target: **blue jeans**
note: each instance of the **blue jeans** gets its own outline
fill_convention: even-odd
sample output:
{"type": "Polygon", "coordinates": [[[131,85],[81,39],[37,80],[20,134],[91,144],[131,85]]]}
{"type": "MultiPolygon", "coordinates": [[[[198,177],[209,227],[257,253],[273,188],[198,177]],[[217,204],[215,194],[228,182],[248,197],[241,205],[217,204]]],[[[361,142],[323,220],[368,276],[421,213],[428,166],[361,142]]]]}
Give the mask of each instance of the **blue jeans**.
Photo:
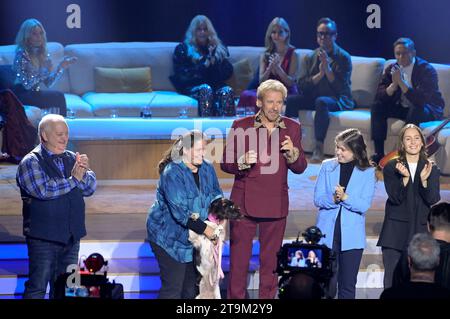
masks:
{"type": "Polygon", "coordinates": [[[341,110],[339,106],[335,97],[321,96],[313,98],[309,96],[293,95],[287,98],[286,110],[285,114],[289,117],[297,117],[300,110],[315,110],[314,122],[315,140],[321,142],[325,140],[330,120],[330,112],[335,112],[341,110]]]}
{"type": "Polygon", "coordinates": [[[54,284],[57,278],[60,274],[65,273],[68,265],[78,263],[78,256],[80,244],[80,240],[74,240],[72,236],[67,244],[58,243],[54,242],[27,237],[26,242],[27,242],[29,262],[29,278],[25,284],[24,299],[42,299],[45,297],[47,285],[50,283],[50,298],[54,297],[54,284]]]}

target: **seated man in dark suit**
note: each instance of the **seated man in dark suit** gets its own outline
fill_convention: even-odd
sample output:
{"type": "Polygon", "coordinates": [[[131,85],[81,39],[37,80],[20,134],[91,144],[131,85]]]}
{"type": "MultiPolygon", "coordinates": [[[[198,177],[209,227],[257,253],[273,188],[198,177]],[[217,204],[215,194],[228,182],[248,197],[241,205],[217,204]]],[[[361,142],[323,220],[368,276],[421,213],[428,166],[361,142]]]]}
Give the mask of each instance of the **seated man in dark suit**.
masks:
{"type": "Polygon", "coordinates": [[[325,140],[330,120],[330,112],[353,109],[355,105],[351,93],[351,79],[352,66],[350,54],[336,44],[337,34],[337,27],[335,22],[328,18],[321,18],[317,24],[317,42],[319,47],[310,54],[305,57],[305,62],[301,69],[301,73],[298,83],[302,95],[292,95],[288,97],[286,104],[286,111],[285,115],[288,117],[298,117],[298,113],[300,109],[309,110],[315,110],[314,123],[315,146],[311,162],[320,163],[323,158],[324,139],[325,140]]]}
{"type": "Polygon", "coordinates": [[[435,69],[426,61],[416,56],[416,52],[414,42],[408,38],[399,38],[394,44],[394,54],[397,61],[386,68],[379,84],[375,101],[371,109],[371,133],[375,148],[375,154],[371,157],[377,164],[384,155],[384,143],[387,133],[387,118],[397,118],[418,126],[422,122],[437,120],[442,118],[444,106],[445,104],[438,87],[438,77],[435,69]]]}
{"type": "MultiPolygon", "coordinates": [[[[440,247],[440,262],[435,274],[435,282],[440,285],[450,290],[450,203],[446,202],[438,203],[432,207],[428,216],[428,229],[431,235],[438,243],[440,247]]],[[[393,286],[397,286],[409,281],[410,275],[406,253],[401,258],[395,270],[393,280],[393,286]]]]}
{"type": "Polygon", "coordinates": [[[442,287],[435,282],[435,272],[439,265],[440,247],[436,240],[432,238],[430,234],[426,233],[419,233],[414,235],[408,247],[408,263],[411,274],[410,281],[395,287],[388,288],[381,294],[380,299],[450,299],[450,290],[442,287]]]}

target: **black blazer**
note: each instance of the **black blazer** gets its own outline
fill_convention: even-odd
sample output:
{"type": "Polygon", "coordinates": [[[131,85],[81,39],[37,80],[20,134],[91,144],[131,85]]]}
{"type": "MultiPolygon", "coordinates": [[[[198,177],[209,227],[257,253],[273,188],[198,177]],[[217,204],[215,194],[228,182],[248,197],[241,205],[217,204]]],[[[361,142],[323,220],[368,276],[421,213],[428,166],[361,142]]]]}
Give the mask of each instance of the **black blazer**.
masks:
{"type": "MultiPolygon", "coordinates": [[[[417,106],[428,107],[437,120],[438,119],[442,118],[445,103],[439,90],[437,72],[431,64],[424,60],[416,56],[416,59],[411,77],[411,82],[412,88],[405,94],[410,102],[417,106]]],[[[388,66],[384,72],[380,83],[377,90],[376,103],[388,103],[397,104],[401,99],[401,89],[397,90],[391,97],[386,93],[386,89],[392,82],[391,69],[397,63],[393,63],[388,66]]]]}
{"type": "MultiPolygon", "coordinates": [[[[430,207],[440,200],[439,169],[436,165],[433,165],[432,171],[428,179],[428,183],[427,188],[424,188],[420,180],[420,174],[426,162],[423,160],[419,160],[413,183],[410,177],[410,180],[406,187],[403,185],[402,176],[395,168],[397,160],[395,159],[388,162],[383,171],[384,181],[388,198],[386,202],[384,221],[377,245],[398,250],[402,250],[406,248],[410,240],[415,233],[427,231],[426,223],[430,207]]],[[[406,165],[409,171],[408,163],[406,165]]]]}

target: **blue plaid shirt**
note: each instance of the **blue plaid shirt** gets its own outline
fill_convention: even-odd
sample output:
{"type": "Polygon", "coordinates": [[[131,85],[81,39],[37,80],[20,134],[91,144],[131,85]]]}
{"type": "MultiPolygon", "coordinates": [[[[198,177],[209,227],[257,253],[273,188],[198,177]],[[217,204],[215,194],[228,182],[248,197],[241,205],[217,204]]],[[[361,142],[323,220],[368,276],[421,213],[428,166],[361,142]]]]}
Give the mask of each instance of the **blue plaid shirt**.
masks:
{"type": "MultiPolygon", "coordinates": [[[[32,152],[37,151],[38,153],[47,152],[50,156],[54,154],[48,150],[41,144],[34,150],[25,156],[18,166],[17,175],[18,186],[25,190],[30,196],[44,200],[51,200],[68,193],[77,186],[81,190],[84,196],[89,196],[93,194],[96,188],[96,177],[94,172],[90,170],[87,171],[81,181],[71,176],[67,178],[50,178],[39,164],[37,156],[32,152]]],[[[54,158],[55,163],[62,173],[64,177],[64,165],[61,158],[54,158]]]]}

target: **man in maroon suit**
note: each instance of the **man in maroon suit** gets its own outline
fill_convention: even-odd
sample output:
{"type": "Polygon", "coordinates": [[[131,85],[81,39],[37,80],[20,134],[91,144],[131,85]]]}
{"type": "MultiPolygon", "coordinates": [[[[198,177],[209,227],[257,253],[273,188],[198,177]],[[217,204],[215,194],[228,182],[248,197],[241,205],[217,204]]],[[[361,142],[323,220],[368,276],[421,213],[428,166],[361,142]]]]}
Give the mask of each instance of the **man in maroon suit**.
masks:
{"type": "Polygon", "coordinates": [[[297,174],[303,173],[307,165],[301,145],[301,128],[298,122],[280,115],[287,95],[287,90],[283,84],[276,80],[267,80],[258,87],[257,94],[257,106],[261,109],[256,115],[247,117],[234,121],[228,136],[221,165],[222,171],[236,175],[230,198],[240,207],[244,217],[240,220],[230,222],[231,263],[228,290],[228,298],[245,298],[246,294],[247,276],[250,258],[252,254],[252,241],[256,234],[257,225],[259,227],[260,253],[260,273],[259,298],[263,299],[274,298],[277,290],[277,273],[276,275],[277,253],[281,246],[286,224],[286,219],[289,207],[287,178],[288,169],[297,174]]]}

